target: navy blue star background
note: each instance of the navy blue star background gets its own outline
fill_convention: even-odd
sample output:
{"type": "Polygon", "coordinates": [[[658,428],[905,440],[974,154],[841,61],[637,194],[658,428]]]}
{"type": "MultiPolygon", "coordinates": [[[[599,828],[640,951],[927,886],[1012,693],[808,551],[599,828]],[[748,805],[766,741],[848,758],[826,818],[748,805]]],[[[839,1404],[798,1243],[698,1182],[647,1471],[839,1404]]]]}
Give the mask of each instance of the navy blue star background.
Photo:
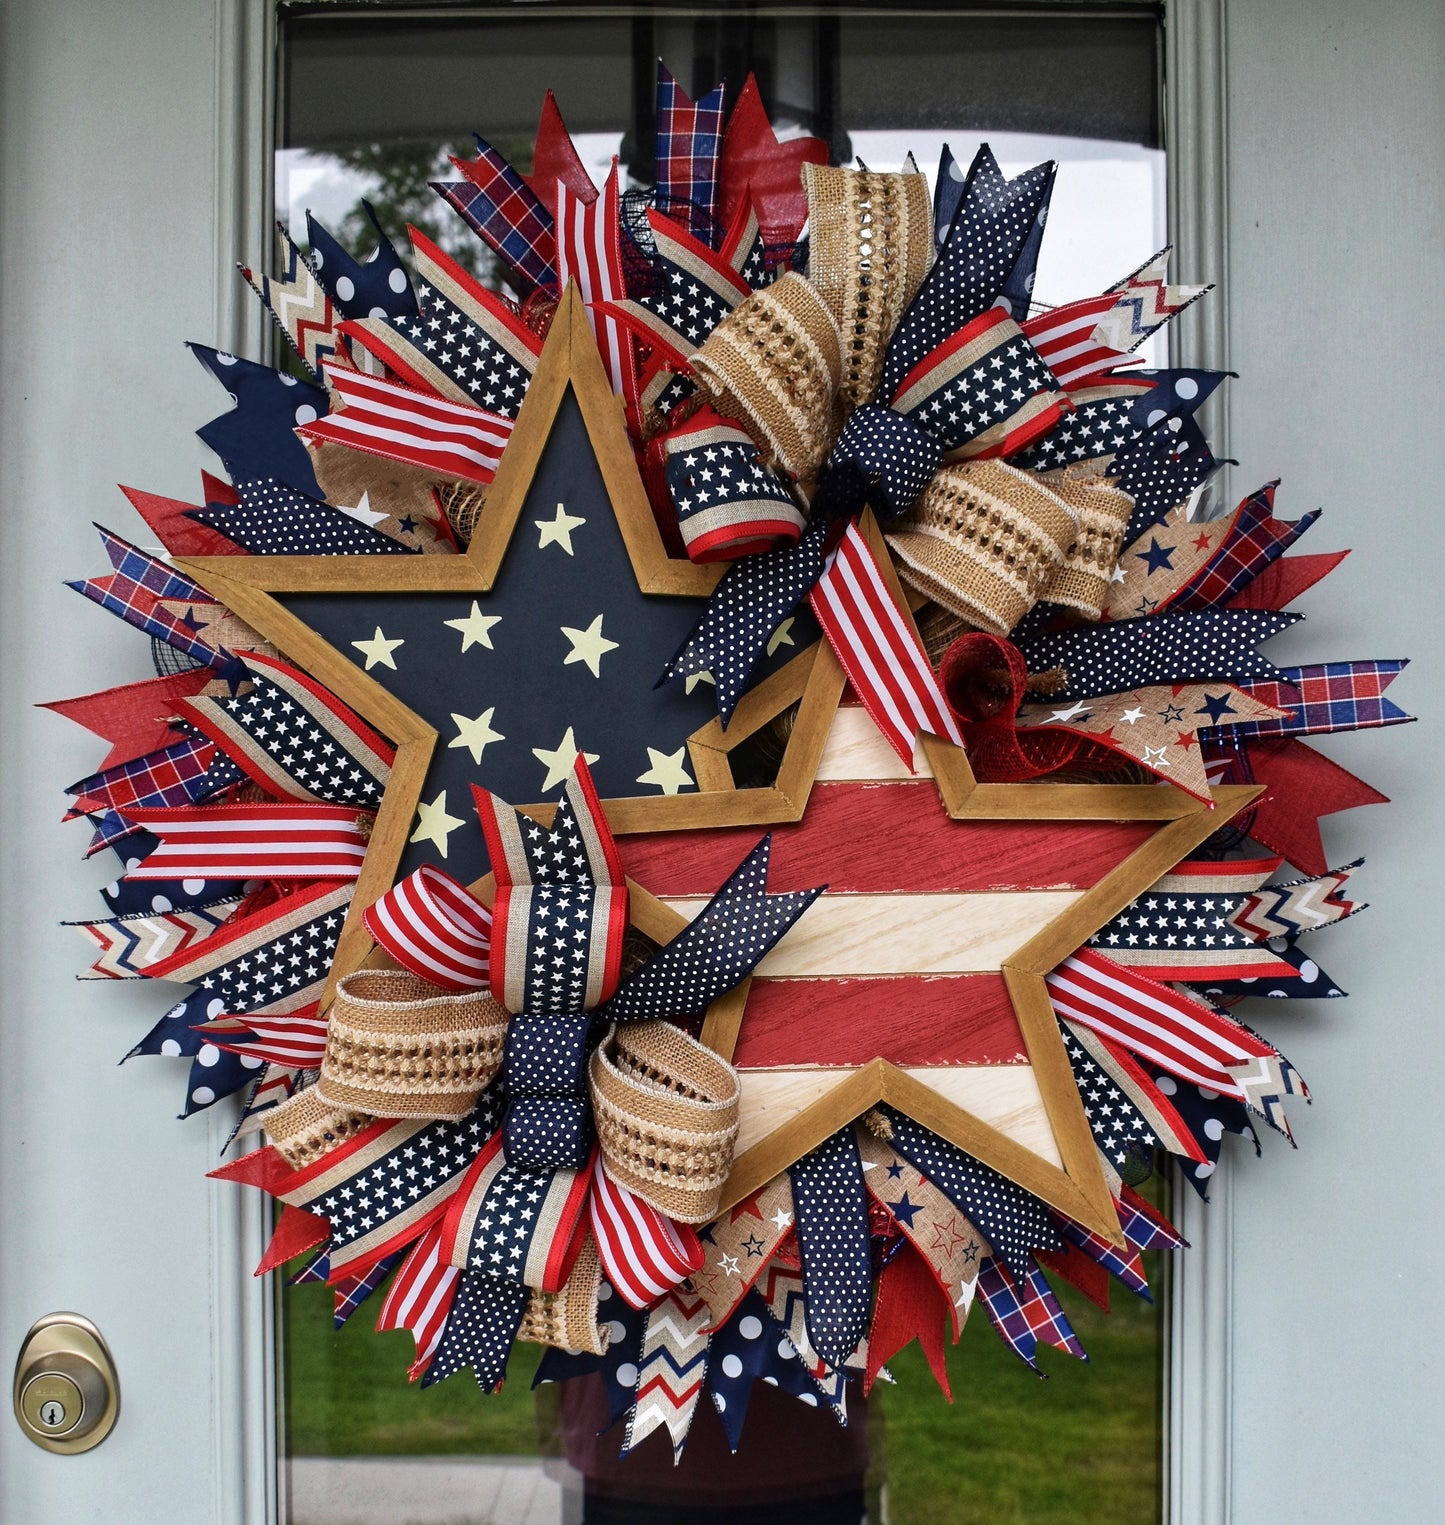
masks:
{"type": "MultiPolygon", "coordinates": [[[[413,827],[435,832],[407,845],[398,878],[425,862],[437,862],[465,882],[482,875],[489,866],[469,787],[473,782],[518,805],[556,798],[570,763],[567,738],[587,755],[602,798],[697,792],[685,741],[717,714],[716,689],[705,679],[654,686],[665,663],[699,618],[702,599],[643,594],[637,583],[578,404],[569,390],[563,398],[492,590],[477,594],[385,593],[282,594],[279,601],[361,668],[387,689],[437,730],[439,738],[413,827]],[[467,621],[476,602],[475,639],[445,622],[467,621]],[[490,711],[486,724],[460,729],[453,714],[475,723],[490,711]],[[479,761],[465,743],[468,733],[481,747],[479,761]],[[536,748],[557,756],[554,766],[534,754],[536,748]]],[[[816,632],[800,618],[797,642],[781,642],[760,667],[760,678],[799,653],[816,632]]]]}

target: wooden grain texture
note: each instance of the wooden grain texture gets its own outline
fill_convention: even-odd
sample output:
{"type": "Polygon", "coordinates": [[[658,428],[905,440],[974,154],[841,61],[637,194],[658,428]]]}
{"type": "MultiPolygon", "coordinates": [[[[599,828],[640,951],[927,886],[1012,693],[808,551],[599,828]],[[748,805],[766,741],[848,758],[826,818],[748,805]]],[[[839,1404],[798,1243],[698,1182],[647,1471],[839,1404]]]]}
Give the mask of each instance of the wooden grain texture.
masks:
{"type": "MultiPolygon", "coordinates": [[[[1143,844],[1157,828],[1149,823],[1101,821],[1047,822],[987,819],[956,827],[945,814],[932,780],[815,784],[803,821],[773,827],[769,888],[790,892],[827,884],[829,893],[907,890],[917,893],[1090,888],[1143,844]]],[[[630,838],[618,845],[628,871],[662,895],[712,894],[758,840],[755,829],[716,829],[696,836],[657,834],[630,838]]]]}
{"type": "Polygon", "coordinates": [[[1002,973],[932,977],[859,978],[799,981],[755,977],[732,1062],[745,1071],[790,1065],[857,1067],[879,1057],[903,1067],[954,1064],[1027,1064],[1029,1057],[1002,973]]]}
{"type": "MultiPolygon", "coordinates": [[[[787,935],[757,966],[757,975],[771,978],[964,973],[995,971],[1046,928],[1056,923],[1080,898],[1079,890],[965,894],[826,894],[818,898],[787,935]]],[[[707,902],[701,897],[665,897],[670,906],[691,921],[707,902]]]]}
{"type": "MultiPolygon", "coordinates": [[[[911,1066],[905,1073],[917,1083],[939,1093],[951,1103],[1056,1167],[1060,1164],[1048,1116],[1035,1078],[1027,1066],[957,1066],[944,1069],[911,1066]]],[[[793,1121],[847,1082],[853,1071],[822,1067],[796,1066],[748,1071],[744,1085],[737,1150],[738,1164],[741,1169],[749,1154],[779,1128],[793,1121]]]]}

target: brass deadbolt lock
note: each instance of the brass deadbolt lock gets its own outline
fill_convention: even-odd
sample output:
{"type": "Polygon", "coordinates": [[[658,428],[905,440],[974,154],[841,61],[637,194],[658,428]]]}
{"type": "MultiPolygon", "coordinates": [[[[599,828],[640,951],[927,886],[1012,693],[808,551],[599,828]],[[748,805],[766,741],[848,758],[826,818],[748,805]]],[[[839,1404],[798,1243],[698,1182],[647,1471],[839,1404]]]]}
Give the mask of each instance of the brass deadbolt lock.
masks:
{"type": "Polygon", "coordinates": [[[63,1312],[45,1316],[30,1329],[22,1345],[15,1370],[13,1400],[17,1420],[28,1437],[43,1449],[62,1454],[78,1454],[99,1445],[113,1429],[120,1407],[119,1386],[112,1357],[99,1330],[82,1316],[63,1312]]]}

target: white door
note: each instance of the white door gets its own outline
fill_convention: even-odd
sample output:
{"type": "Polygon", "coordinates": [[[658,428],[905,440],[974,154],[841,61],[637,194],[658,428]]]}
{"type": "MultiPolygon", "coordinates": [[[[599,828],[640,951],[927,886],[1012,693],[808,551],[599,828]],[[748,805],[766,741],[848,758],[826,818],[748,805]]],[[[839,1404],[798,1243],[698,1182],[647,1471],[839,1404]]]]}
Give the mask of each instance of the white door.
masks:
{"type": "MultiPolygon", "coordinates": [[[[1330,968],[1355,999],[1273,1020],[1321,1103],[1300,1128],[1300,1153],[1236,1163],[1207,1216],[1192,1210],[1174,1307],[1170,1519],[1180,1521],[1436,1519],[1441,1236],[1434,1122],[1445,1065],[1430,905],[1442,846],[1433,739],[1442,705],[1438,638],[1441,292],[1442,20],[1435,3],[1180,0],[1169,8],[1171,195],[1186,258],[1213,248],[1228,286],[1213,330],[1186,337],[1243,374],[1231,391],[1228,446],[1248,484],[1283,474],[1292,510],[1324,506],[1321,545],[1357,547],[1316,608],[1308,650],[1334,657],[1416,655],[1402,700],[1426,717],[1417,728],[1344,738],[1329,750],[1396,798],[1396,805],[1326,822],[1333,862],[1368,852],[1369,915],[1334,934],[1330,968]]],[[[241,305],[230,263],[262,250],[272,27],[262,2],[10,0],[1,10],[3,368],[0,377],[0,503],[3,507],[3,921],[0,925],[0,1349],[11,1359],[34,1318],[68,1308],[97,1322],[114,1352],[124,1400],[117,1429],[95,1452],[62,1458],[30,1446],[10,1417],[0,1423],[0,1517],[9,1522],[265,1522],[277,1509],[270,1300],[249,1275],[264,1239],[260,1202],[205,1180],[228,1126],[220,1111],[177,1125],[174,1074],[158,1064],[115,1067],[114,1058],[155,1015],[153,990],[77,988],[75,934],[61,927],[109,870],[79,864],[75,830],[59,825],[58,789],[92,765],[83,736],[34,703],[138,676],[132,646],[105,642],[105,619],[59,586],[94,563],[91,518],[125,523],[117,481],[188,499],[209,453],[189,436],[213,412],[182,337],[259,354],[260,322],[241,305]]]]}

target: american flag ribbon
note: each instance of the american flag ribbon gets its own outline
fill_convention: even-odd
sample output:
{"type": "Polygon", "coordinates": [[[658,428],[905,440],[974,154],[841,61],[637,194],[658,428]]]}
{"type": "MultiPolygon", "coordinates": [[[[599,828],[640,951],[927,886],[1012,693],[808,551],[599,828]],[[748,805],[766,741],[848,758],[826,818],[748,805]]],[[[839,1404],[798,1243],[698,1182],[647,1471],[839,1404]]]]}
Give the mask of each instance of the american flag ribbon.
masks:
{"type": "Polygon", "coordinates": [[[635,397],[636,372],[631,335],[616,318],[595,310],[595,305],[621,301],[626,295],[621,249],[619,170],[616,160],[600,195],[590,203],[573,194],[564,183],[557,186],[556,223],[557,274],[560,288],[575,280],[588,309],[588,320],[593,330],[613,392],[631,398],[635,397]]]}
{"type": "Polygon", "coordinates": [[[216,1047],[244,1056],[249,1056],[292,1069],[318,1068],[325,1054],[328,1018],[318,1014],[318,1003],[311,1003],[295,1012],[220,1019],[220,1025],[205,1024],[203,1029],[216,1047]],[[228,1038],[227,1033],[239,1024],[246,1030],[228,1038]]]}
{"type": "Polygon", "coordinates": [[[1085,947],[1079,950],[1045,978],[1057,1015],[1087,1027],[1181,1078],[1241,1100],[1248,1100],[1247,1087],[1234,1073],[1241,1068],[1253,1068],[1258,1060],[1277,1056],[1275,1049],[1224,1015],[1164,984],[1122,966],[1085,947]]]}
{"type": "Polygon", "coordinates": [[[324,367],[328,384],[346,406],[296,430],[306,439],[318,442],[329,441],[425,470],[438,477],[490,484],[514,424],[510,418],[355,372],[342,371],[330,365],[324,367]]]}
{"type": "Polygon", "coordinates": [[[447,1259],[442,1249],[442,1226],[437,1222],[421,1236],[412,1247],[386,1294],[376,1325],[377,1332],[407,1330],[415,1341],[415,1358],[408,1372],[409,1379],[415,1381],[425,1370],[440,1343],[460,1273],[447,1259]]]}
{"type": "Polygon", "coordinates": [[[963,739],[920,643],[905,622],[870,547],[855,524],[850,524],[810,597],[811,606],[858,695],[892,748],[912,771],[916,735],[922,730],[961,746],[963,739]]]}
{"type": "Polygon", "coordinates": [[[235,697],[196,696],[179,700],[177,711],[218,745],[256,783],[271,794],[314,802],[379,807],[395,754],[393,747],[321,684],[282,660],[251,652],[243,660],[253,682],[249,692],[235,697]]]}
{"type": "Polygon", "coordinates": [[[341,325],[341,331],[407,384],[463,405],[478,406],[505,417],[515,418],[543,343],[502,299],[490,291],[414,226],[409,230],[423,311],[409,315],[359,318],[341,325]]]}
{"type": "Polygon", "coordinates": [[[433,187],[497,254],[527,294],[535,288],[557,291],[556,244],[552,214],[507,160],[480,135],[475,135],[478,152],[476,160],[466,161],[453,157],[452,162],[465,178],[462,182],[432,183],[433,187]]]}
{"type": "MultiPolygon", "coordinates": [[[[660,347],[671,365],[683,367],[722,319],[749,294],[749,283],[727,254],[732,242],[721,252],[715,252],[674,219],[650,209],[648,219],[653,241],[653,265],[657,275],[657,292],[625,300],[620,297],[606,308],[648,343],[660,347]]],[[[748,207],[752,235],[756,240],[756,221],[748,207]]],[[[747,230],[736,230],[741,248],[747,230]]]]}
{"type": "Polygon", "coordinates": [[[160,837],[160,844],[128,877],[139,879],[190,879],[353,880],[359,876],[370,838],[371,814],[346,805],[268,804],[124,811],[138,826],[160,837]]]}
{"type": "Polygon", "coordinates": [[[388,891],[364,912],[364,923],[371,936],[402,967],[450,992],[481,988],[488,985],[492,915],[460,882],[434,865],[423,865],[388,891]]]}
{"type": "Polygon", "coordinates": [[[1029,318],[1021,324],[1022,329],[1062,386],[1066,388],[1090,375],[1114,365],[1126,358],[1124,354],[1099,342],[1094,334],[1099,321],[1117,302],[1117,294],[1111,292],[1071,302],[1029,318]]]}
{"type": "Polygon", "coordinates": [[[721,83],[693,102],[659,59],[656,92],[656,185],[660,201],[670,208],[678,209],[687,217],[694,236],[706,241],[715,228],[713,213],[716,207],[718,166],[722,143],[725,85],[721,83]]]}
{"type": "Polygon", "coordinates": [[[589,1221],[609,1283],[632,1308],[644,1309],[700,1268],[704,1262],[703,1246],[694,1228],[674,1222],[637,1195],[611,1180],[604,1169],[600,1153],[594,1163],[592,1187],[588,1205],[589,1221]]]}

